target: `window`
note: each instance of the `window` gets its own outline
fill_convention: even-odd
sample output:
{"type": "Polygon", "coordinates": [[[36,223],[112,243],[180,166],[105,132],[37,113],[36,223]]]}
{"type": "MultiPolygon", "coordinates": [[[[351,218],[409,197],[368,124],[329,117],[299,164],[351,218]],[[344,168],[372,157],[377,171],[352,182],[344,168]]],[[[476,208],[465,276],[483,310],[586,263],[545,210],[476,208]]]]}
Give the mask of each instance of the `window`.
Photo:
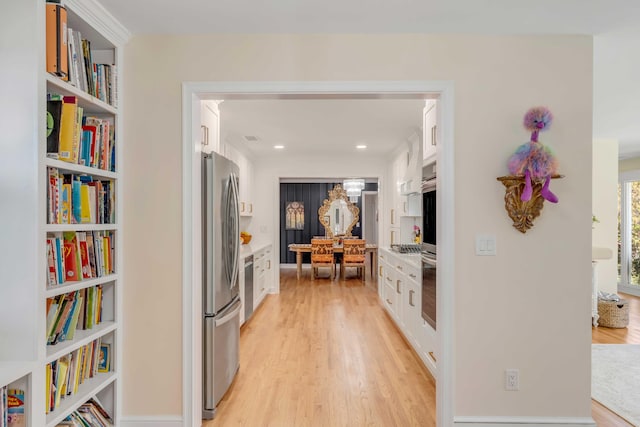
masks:
{"type": "Polygon", "coordinates": [[[640,171],[621,172],[618,189],[618,264],[619,284],[624,287],[629,287],[640,290],[640,171]]]}

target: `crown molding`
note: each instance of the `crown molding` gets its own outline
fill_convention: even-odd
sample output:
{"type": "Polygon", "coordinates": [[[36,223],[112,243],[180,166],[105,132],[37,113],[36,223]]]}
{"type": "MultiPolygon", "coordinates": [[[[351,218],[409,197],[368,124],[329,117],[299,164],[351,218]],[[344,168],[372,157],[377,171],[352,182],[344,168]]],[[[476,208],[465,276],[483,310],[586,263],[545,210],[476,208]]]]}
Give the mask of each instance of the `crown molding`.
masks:
{"type": "Polygon", "coordinates": [[[127,43],[131,36],[131,32],[118,21],[96,0],[65,0],[64,4],[69,7],[78,15],[98,31],[106,38],[117,46],[121,46],[127,43]]]}

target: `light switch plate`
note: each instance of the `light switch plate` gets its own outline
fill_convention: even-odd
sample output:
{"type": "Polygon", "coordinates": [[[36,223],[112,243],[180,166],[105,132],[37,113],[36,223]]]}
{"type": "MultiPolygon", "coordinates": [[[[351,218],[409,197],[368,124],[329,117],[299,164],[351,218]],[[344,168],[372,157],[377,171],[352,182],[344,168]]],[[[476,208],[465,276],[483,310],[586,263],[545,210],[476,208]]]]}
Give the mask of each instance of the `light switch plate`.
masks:
{"type": "Polygon", "coordinates": [[[496,239],[495,235],[479,234],[476,237],[476,256],[496,256],[496,239]]]}

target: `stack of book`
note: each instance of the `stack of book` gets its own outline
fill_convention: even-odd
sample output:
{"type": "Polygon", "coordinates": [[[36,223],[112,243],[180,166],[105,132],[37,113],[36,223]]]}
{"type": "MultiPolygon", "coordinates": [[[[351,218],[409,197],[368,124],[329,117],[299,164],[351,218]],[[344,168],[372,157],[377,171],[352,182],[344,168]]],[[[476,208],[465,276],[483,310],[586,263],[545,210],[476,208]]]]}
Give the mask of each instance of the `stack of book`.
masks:
{"type": "Polygon", "coordinates": [[[97,399],[93,398],[88,401],[57,425],[57,427],[110,427],[114,425],[112,419],[97,399]]]}
{"type": "Polygon", "coordinates": [[[54,94],[48,94],[47,107],[47,157],[62,160],[68,162],[111,171],[115,171],[115,145],[114,124],[107,119],[84,115],[84,108],[78,105],[78,98],[74,96],[65,96],[54,94]]]}
{"type": "Polygon", "coordinates": [[[109,368],[106,364],[106,359],[109,347],[105,344],[101,344],[101,339],[97,339],[86,345],[46,365],[45,369],[46,389],[46,413],[53,411],[60,405],[61,399],[77,393],[80,385],[85,381],[96,376],[98,373],[109,372],[109,368]]]}
{"type": "Polygon", "coordinates": [[[101,284],[96,286],[83,289],[47,299],[47,345],[53,345],[66,340],[71,340],[74,338],[76,329],[84,330],[91,329],[102,321],[102,309],[103,289],[101,284]]]}
{"type": "Polygon", "coordinates": [[[52,287],[69,282],[101,277],[114,273],[114,249],[113,244],[115,240],[113,232],[109,231],[69,231],[62,233],[62,236],[52,236],[47,238],[48,280],[48,286],[52,287]]]}
{"type": "Polygon", "coordinates": [[[117,106],[117,77],[116,66],[112,64],[94,63],[92,56],[91,42],[83,38],[80,32],[70,27],[67,21],[67,12],[64,6],[56,2],[48,2],[46,8],[46,68],[48,72],[68,82],[79,89],[113,106],[117,106]]]}
{"type": "Polygon", "coordinates": [[[55,224],[111,224],[115,223],[115,187],[113,181],[107,180],[99,180],[84,174],[63,174],[56,168],[51,167],[47,169],[48,179],[48,190],[47,194],[48,214],[48,224],[55,224]]]}

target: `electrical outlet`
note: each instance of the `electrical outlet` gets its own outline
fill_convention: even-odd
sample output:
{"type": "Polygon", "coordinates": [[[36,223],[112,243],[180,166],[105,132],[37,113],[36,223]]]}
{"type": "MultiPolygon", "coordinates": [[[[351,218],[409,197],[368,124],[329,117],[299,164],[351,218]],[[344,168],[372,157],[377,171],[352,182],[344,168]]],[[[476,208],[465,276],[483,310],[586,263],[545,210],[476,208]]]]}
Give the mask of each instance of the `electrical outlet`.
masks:
{"type": "Polygon", "coordinates": [[[510,391],[519,391],[519,369],[505,369],[505,390],[510,391]]]}

